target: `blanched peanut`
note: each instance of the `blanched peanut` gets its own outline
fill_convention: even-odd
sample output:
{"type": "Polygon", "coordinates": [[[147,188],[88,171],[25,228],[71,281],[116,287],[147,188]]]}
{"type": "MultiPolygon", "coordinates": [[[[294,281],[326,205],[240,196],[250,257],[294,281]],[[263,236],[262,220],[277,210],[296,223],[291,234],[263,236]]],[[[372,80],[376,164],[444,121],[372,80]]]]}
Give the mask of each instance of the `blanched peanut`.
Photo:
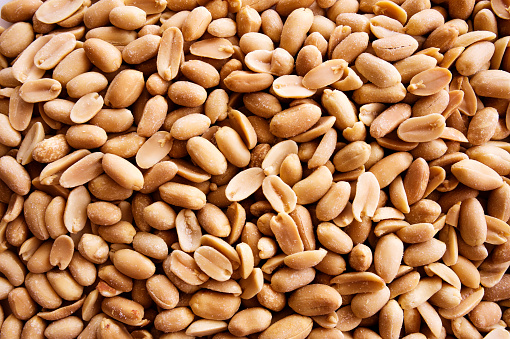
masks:
{"type": "Polygon", "coordinates": [[[193,337],[282,339],[327,338],[509,338],[510,258],[510,142],[510,51],[509,0],[478,1],[376,0],[12,0],[1,8],[1,17],[12,25],[0,29],[0,301],[0,338],[189,338],[193,337]]]}

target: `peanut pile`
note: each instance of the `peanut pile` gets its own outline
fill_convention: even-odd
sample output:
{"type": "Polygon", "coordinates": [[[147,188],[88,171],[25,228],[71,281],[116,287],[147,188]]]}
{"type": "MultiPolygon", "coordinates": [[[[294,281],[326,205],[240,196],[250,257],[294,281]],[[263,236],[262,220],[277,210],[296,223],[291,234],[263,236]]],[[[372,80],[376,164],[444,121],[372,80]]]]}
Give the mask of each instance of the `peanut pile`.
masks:
{"type": "Polygon", "coordinates": [[[94,338],[331,339],[510,339],[510,310],[510,114],[510,2],[502,0],[121,0],[14,0],[1,7],[1,18],[13,24],[0,31],[0,339],[27,338],[94,338]]]}

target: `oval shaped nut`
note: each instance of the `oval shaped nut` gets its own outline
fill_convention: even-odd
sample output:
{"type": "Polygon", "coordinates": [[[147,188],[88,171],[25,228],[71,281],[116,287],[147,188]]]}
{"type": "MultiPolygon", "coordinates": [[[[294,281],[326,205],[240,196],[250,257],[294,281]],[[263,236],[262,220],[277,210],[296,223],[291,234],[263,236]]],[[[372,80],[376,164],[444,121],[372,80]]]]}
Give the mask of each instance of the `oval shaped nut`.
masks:
{"type": "Polygon", "coordinates": [[[289,138],[295,136],[308,130],[318,121],[321,116],[321,110],[318,106],[311,104],[300,104],[302,105],[295,106],[278,113],[271,119],[270,126],[270,130],[273,135],[283,138],[289,138]]]}
{"type": "Polygon", "coordinates": [[[157,55],[161,39],[161,37],[157,35],[148,34],[138,38],[125,46],[122,51],[122,58],[126,63],[131,64],[140,64],[156,56],[157,55]]]}
{"type": "Polygon", "coordinates": [[[399,296],[398,301],[403,310],[415,308],[429,299],[433,295],[442,288],[442,280],[438,277],[428,277],[426,278],[422,278],[414,289],[399,296]]]}
{"type": "Polygon", "coordinates": [[[165,310],[158,313],[154,321],[154,325],[156,329],[167,333],[171,333],[183,330],[187,327],[192,323],[194,319],[194,315],[192,311],[187,307],[177,307],[170,310],[165,310]]]}
{"type": "Polygon", "coordinates": [[[181,29],[185,41],[191,41],[196,40],[202,36],[206,31],[208,26],[212,20],[212,15],[206,7],[200,6],[192,10],[184,21],[183,25],[181,29]]]}
{"type": "Polygon", "coordinates": [[[495,50],[495,45],[491,42],[485,41],[481,41],[473,44],[466,48],[458,58],[455,64],[457,71],[462,75],[466,76],[470,76],[475,74],[483,68],[486,63],[490,61],[493,55],[495,50]],[[475,59],[472,57],[476,55],[475,59]]]}
{"type": "Polygon", "coordinates": [[[424,71],[416,75],[411,79],[410,84],[407,89],[411,93],[420,96],[425,96],[432,95],[438,92],[447,86],[450,82],[452,78],[452,74],[448,69],[440,67],[436,67],[424,71]]]}
{"type": "Polygon", "coordinates": [[[2,7],[1,15],[4,20],[11,22],[16,22],[20,21],[29,20],[40,6],[42,2],[37,0],[27,1],[20,1],[14,1],[7,4],[2,7]]]}
{"type": "Polygon", "coordinates": [[[231,230],[230,223],[227,217],[223,211],[218,207],[208,202],[203,208],[198,211],[197,216],[199,222],[201,227],[208,233],[218,237],[225,237],[229,235],[231,230]]]}
{"type": "Polygon", "coordinates": [[[270,72],[274,75],[278,76],[287,75],[291,74],[294,68],[294,59],[289,52],[282,48],[277,48],[272,52],[272,56],[270,66],[270,72]]]}
{"type": "Polygon", "coordinates": [[[140,8],[133,6],[120,6],[112,9],[109,14],[109,19],[112,25],[125,30],[135,30],[141,28],[145,23],[147,15],[145,11],[140,8]]]}
{"type": "Polygon", "coordinates": [[[261,91],[269,87],[273,84],[273,75],[266,73],[257,73],[237,70],[232,72],[224,79],[224,83],[227,88],[232,91],[239,93],[248,93],[261,91]]]}
{"type": "Polygon", "coordinates": [[[316,90],[312,90],[305,87],[302,83],[303,77],[295,75],[283,75],[274,80],[272,85],[272,89],[275,94],[283,98],[296,98],[294,99],[307,98],[313,96],[316,92],[316,90]]]}
{"type": "Polygon", "coordinates": [[[113,137],[109,140],[100,148],[101,152],[106,153],[110,153],[118,155],[125,158],[130,158],[135,156],[146,140],[146,138],[140,136],[135,132],[130,132],[132,133],[123,134],[113,137]]]}
{"type": "Polygon", "coordinates": [[[254,92],[256,93],[245,94],[243,97],[243,102],[245,106],[248,110],[254,114],[263,118],[269,118],[273,117],[276,113],[280,112],[282,109],[281,105],[278,99],[274,96],[268,93],[262,92],[254,92]]]}
{"type": "Polygon", "coordinates": [[[113,263],[118,270],[122,273],[134,279],[147,279],[152,276],[155,272],[155,266],[153,262],[149,259],[143,255],[133,250],[129,249],[122,249],[115,252],[113,256],[113,263]]]}
{"type": "Polygon", "coordinates": [[[59,183],[62,187],[69,188],[73,188],[87,183],[94,179],[103,173],[103,168],[101,163],[103,156],[103,152],[96,152],[90,154],[79,160],[64,171],[60,177],[59,183]]]}
{"type": "Polygon", "coordinates": [[[108,84],[107,78],[102,74],[98,72],[87,72],[76,76],[67,83],[66,88],[68,95],[73,98],[80,98],[85,95],[91,93],[95,92],[99,92],[106,88],[108,84]]]}
{"type": "Polygon", "coordinates": [[[351,309],[354,315],[359,318],[367,318],[375,314],[384,307],[384,305],[388,302],[390,295],[390,291],[388,287],[384,286],[381,290],[374,292],[362,293],[355,295],[351,301],[351,309]]]}
{"type": "Polygon", "coordinates": [[[374,253],[374,265],[376,273],[387,283],[390,283],[397,276],[404,251],[404,244],[398,237],[391,233],[380,238],[376,245],[374,253]]]}
{"type": "Polygon", "coordinates": [[[378,180],[373,173],[369,172],[365,172],[359,176],[357,181],[355,197],[352,203],[352,207],[353,215],[355,219],[361,222],[363,216],[373,217],[374,214],[379,202],[380,189],[378,180]]]}
{"type": "Polygon", "coordinates": [[[52,100],[58,97],[60,93],[62,88],[61,84],[56,80],[47,78],[45,79],[40,79],[27,81],[20,87],[19,92],[20,97],[26,102],[30,103],[34,103],[52,100]]]}
{"type": "Polygon", "coordinates": [[[403,260],[406,265],[413,267],[423,266],[438,261],[442,257],[446,250],[446,244],[443,242],[434,238],[427,241],[418,244],[414,244],[410,246],[404,251],[403,260]]]}
{"type": "Polygon", "coordinates": [[[510,196],[510,186],[504,183],[502,186],[495,190],[491,192],[489,196],[488,201],[487,209],[488,215],[495,217],[502,220],[509,220],[510,216],[508,217],[510,209],[507,205],[509,201],[507,197],[510,196]]]}
{"type": "Polygon", "coordinates": [[[379,87],[389,87],[401,82],[401,76],[397,69],[390,63],[378,57],[368,53],[362,53],[356,58],[355,65],[357,70],[369,81],[379,87]]]}
{"type": "Polygon", "coordinates": [[[508,89],[510,86],[510,73],[502,70],[482,70],[476,74],[470,79],[470,83],[474,90],[477,95],[482,96],[496,98],[507,99],[509,98],[508,89]]]}
{"type": "Polygon", "coordinates": [[[324,221],[328,221],[334,219],[342,213],[346,207],[350,196],[351,187],[348,182],[343,181],[338,182],[334,182],[331,187],[328,191],[319,201],[316,206],[316,215],[319,220],[324,221]]]}
{"type": "Polygon", "coordinates": [[[86,55],[90,62],[104,72],[107,73],[113,72],[119,69],[119,68],[122,63],[122,55],[120,51],[113,45],[103,40],[96,38],[90,38],[83,43],[83,47],[86,55]]]}
{"type": "Polygon", "coordinates": [[[273,51],[265,50],[255,50],[246,54],[245,61],[247,67],[251,70],[255,72],[262,73],[271,73],[271,62],[273,54],[273,51]]]}
{"type": "Polygon", "coordinates": [[[412,155],[406,152],[397,152],[385,157],[372,166],[370,170],[376,177],[378,181],[381,189],[388,186],[399,174],[407,169],[411,164],[413,159],[412,155]],[[391,166],[388,164],[392,164],[391,166]]]}
{"type": "Polygon", "coordinates": [[[231,318],[236,313],[240,306],[242,298],[234,296],[235,295],[205,290],[200,290],[191,297],[189,304],[192,310],[196,315],[205,319],[216,320],[226,320],[231,318]]]}
{"type": "Polygon", "coordinates": [[[495,132],[499,117],[497,110],[491,107],[487,107],[480,110],[474,115],[469,124],[467,133],[467,137],[470,143],[474,145],[481,145],[490,140],[493,136],[495,132]]]}
{"type": "Polygon", "coordinates": [[[206,139],[202,137],[193,137],[187,141],[186,148],[192,160],[200,167],[208,173],[212,175],[220,175],[224,173],[227,169],[227,161],[225,157],[211,142],[206,139]]]}
{"type": "Polygon", "coordinates": [[[318,250],[307,250],[302,252],[298,252],[287,256],[284,259],[284,263],[289,267],[297,270],[302,269],[313,267],[317,265],[325,258],[328,253],[328,251],[322,248],[318,250]]]}
{"type": "Polygon", "coordinates": [[[21,196],[23,196],[29,193],[31,186],[31,180],[29,175],[25,168],[18,163],[12,156],[5,155],[0,158],[0,179],[15,193],[21,196]]]}
{"type": "Polygon", "coordinates": [[[170,27],[163,32],[157,56],[157,66],[158,74],[165,80],[169,81],[176,77],[179,71],[179,66],[181,61],[184,39],[180,29],[176,27],[170,27]]]}
{"type": "MultiPolygon", "coordinates": [[[[350,27],[351,26],[343,26],[341,36],[342,40],[335,46],[332,52],[331,57],[335,59],[338,58],[346,60],[348,63],[352,63],[356,58],[359,55],[367,49],[369,42],[369,35],[365,32],[354,32],[343,37],[343,35],[350,32],[350,27]],[[346,27],[349,27],[347,31],[346,27]]],[[[365,23],[369,23],[367,21],[363,20],[365,23]]],[[[341,25],[337,27],[342,27],[341,25]]]]}
{"type": "Polygon", "coordinates": [[[171,229],[175,227],[175,219],[177,215],[173,209],[173,208],[168,205],[162,201],[157,201],[143,208],[143,217],[144,221],[152,227],[158,230],[162,231],[171,229]]]}
{"type": "Polygon", "coordinates": [[[129,129],[132,125],[134,120],[133,115],[130,110],[126,109],[101,109],[88,123],[98,126],[102,128],[108,133],[118,133],[123,132],[129,129]]]}
{"type": "Polygon", "coordinates": [[[348,65],[346,61],[342,59],[333,59],[324,62],[307,72],[302,81],[303,86],[309,89],[318,89],[329,85],[340,80],[342,77],[348,65]]]}
{"type": "Polygon", "coordinates": [[[23,211],[24,199],[23,197],[13,193],[9,199],[9,203],[6,210],[4,215],[2,218],[2,220],[9,223],[16,219],[20,216],[22,211],[23,211]]]}
{"type": "Polygon", "coordinates": [[[291,140],[286,140],[278,143],[272,147],[267,153],[261,165],[263,170],[266,175],[278,175],[282,164],[289,154],[298,154],[298,147],[297,143],[291,140]]]}
{"type": "Polygon", "coordinates": [[[64,270],[68,266],[71,261],[74,251],[74,242],[71,237],[66,235],[62,235],[57,237],[54,242],[50,254],[50,264],[53,266],[58,266],[60,270],[64,270]]]}
{"type": "Polygon", "coordinates": [[[7,115],[2,114],[0,117],[0,144],[10,147],[17,147],[21,142],[21,134],[15,129],[12,126],[7,115]]]}
{"type": "MultiPolygon", "coordinates": [[[[158,189],[160,185],[169,181],[174,178],[177,173],[178,169],[177,165],[175,163],[168,161],[161,161],[153,166],[149,170],[144,173],[144,185],[140,192],[145,194],[154,192],[158,189]]],[[[144,168],[139,164],[137,165],[142,168],[144,168]]]]}
{"type": "Polygon", "coordinates": [[[212,247],[208,246],[199,246],[194,253],[194,258],[197,265],[201,268],[203,272],[213,279],[217,281],[227,281],[231,277],[233,270],[231,262],[222,254],[217,250],[212,247]]]}
{"type": "Polygon", "coordinates": [[[168,95],[172,102],[179,105],[187,107],[197,107],[201,105],[206,101],[207,97],[207,93],[205,89],[201,86],[197,84],[191,82],[185,81],[178,81],[171,84],[168,90],[168,95]]]}
{"type": "Polygon", "coordinates": [[[188,185],[171,182],[167,182],[169,183],[164,184],[159,187],[159,191],[162,199],[169,204],[185,208],[192,209],[200,209],[205,206],[206,202],[206,197],[204,193],[196,187],[188,185]]]}
{"type": "Polygon", "coordinates": [[[91,63],[87,57],[85,52],[83,48],[79,48],[71,52],[58,63],[52,73],[52,78],[61,82],[62,86],[65,86],[69,80],[82,73],[89,71],[91,63]]]}
{"type": "Polygon", "coordinates": [[[230,163],[237,167],[241,168],[246,167],[249,163],[251,159],[251,155],[248,149],[244,143],[240,135],[233,129],[227,126],[218,129],[215,134],[215,138],[217,145],[219,149],[230,163]]]}
{"type": "Polygon", "coordinates": [[[335,311],[342,305],[342,299],[339,293],[332,287],[322,284],[312,284],[300,288],[291,294],[288,301],[289,306],[297,313],[306,316],[314,316],[325,315],[335,311]]]}
{"type": "Polygon", "coordinates": [[[360,167],[364,165],[368,160],[370,156],[371,149],[370,145],[363,141],[356,141],[346,145],[346,146],[338,151],[333,158],[333,162],[335,169],[341,172],[348,172],[360,167]]]}
{"type": "Polygon", "coordinates": [[[74,105],[71,110],[70,115],[70,120],[74,123],[78,124],[87,122],[95,116],[100,110],[103,106],[104,101],[102,96],[95,92],[84,95],[80,98],[74,105]]]}
{"type": "Polygon", "coordinates": [[[229,18],[219,18],[211,21],[207,28],[207,32],[211,34],[212,36],[220,38],[228,38],[236,35],[237,31],[237,26],[235,21],[229,18]]]}
{"type": "Polygon", "coordinates": [[[9,250],[0,253],[0,271],[10,283],[14,286],[20,286],[24,281],[26,273],[26,268],[21,261],[18,256],[9,250]]]}
{"type": "Polygon", "coordinates": [[[229,332],[237,336],[245,336],[263,331],[270,326],[272,317],[271,312],[266,309],[262,307],[251,307],[243,310],[235,314],[229,322],[228,328],[229,332]]]}
{"type": "Polygon", "coordinates": [[[498,0],[494,0],[489,4],[491,4],[491,8],[495,15],[502,19],[506,19],[506,20],[510,19],[510,14],[508,10],[509,6],[509,5],[506,1],[498,0]]]}
{"type": "Polygon", "coordinates": [[[17,22],[6,29],[2,34],[0,38],[0,51],[5,57],[14,58],[20,54],[26,47],[30,45],[34,39],[34,31],[32,25],[25,22],[17,22]]]}
{"type": "Polygon", "coordinates": [[[198,41],[194,43],[190,46],[190,53],[197,56],[210,58],[212,59],[221,60],[229,58],[234,54],[234,49],[232,44],[229,40],[222,38],[212,38],[198,41]]]}
{"type": "Polygon", "coordinates": [[[164,123],[168,110],[168,102],[164,97],[160,95],[155,96],[150,98],[145,104],[143,109],[142,114],[138,122],[137,133],[141,136],[146,137],[150,137],[157,132],[164,123]]]}
{"type": "Polygon", "coordinates": [[[51,269],[51,265],[49,262],[49,256],[51,249],[51,241],[44,242],[37,248],[36,244],[39,245],[40,241],[38,241],[34,238],[31,239],[37,241],[29,241],[29,243],[25,242],[26,246],[22,246],[21,250],[22,258],[28,259],[27,266],[28,270],[34,273],[43,273],[47,272],[51,269]]]}
{"type": "Polygon", "coordinates": [[[271,278],[271,286],[274,291],[279,292],[289,292],[293,291],[310,283],[314,280],[315,276],[315,270],[312,268],[308,268],[300,270],[295,270],[287,267],[283,267],[274,273],[271,278]]]}
{"type": "Polygon", "coordinates": [[[202,234],[201,229],[196,216],[192,210],[188,209],[183,209],[178,213],[175,221],[177,233],[179,244],[182,250],[186,252],[194,252],[200,245],[200,241],[202,234]]]}
{"type": "Polygon", "coordinates": [[[47,24],[53,24],[62,21],[66,19],[75,13],[82,5],[84,1],[78,0],[52,0],[47,3],[43,3],[37,10],[35,14],[40,22],[47,24]]]}
{"type": "Polygon", "coordinates": [[[82,331],[84,326],[82,321],[79,317],[75,316],[67,316],[67,317],[57,320],[49,324],[44,330],[44,336],[47,338],[61,338],[63,332],[70,336],[75,337],[79,335],[82,331]]]}
{"type": "Polygon", "coordinates": [[[293,219],[289,215],[285,213],[280,213],[272,218],[271,217],[270,223],[270,227],[280,248],[284,253],[288,255],[304,251],[304,246],[297,226],[293,219]]]}
{"type": "Polygon", "coordinates": [[[353,93],[353,100],[358,104],[362,105],[376,102],[381,103],[397,103],[404,99],[406,95],[406,90],[404,86],[400,83],[389,87],[384,88],[380,88],[372,84],[368,83],[363,85],[357,89],[353,93]]]}
{"type": "Polygon", "coordinates": [[[44,217],[47,207],[51,201],[51,197],[47,194],[41,191],[33,191],[24,202],[24,214],[27,225],[30,230],[38,239],[43,240],[48,239],[49,235],[45,221],[44,217]]]}
{"type": "Polygon", "coordinates": [[[143,306],[136,302],[119,296],[104,299],[101,304],[101,310],[107,315],[111,317],[116,320],[128,325],[138,326],[142,323],[144,315],[144,310],[143,306]]]}
{"type": "Polygon", "coordinates": [[[487,235],[487,222],[486,222],[483,208],[479,201],[475,198],[469,198],[462,201],[460,209],[458,226],[462,239],[467,244],[471,246],[476,246],[481,245],[486,241],[487,235]]]}
{"type": "Polygon", "coordinates": [[[245,199],[257,191],[262,185],[265,176],[264,172],[261,168],[257,167],[253,167],[242,171],[235,175],[229,182],[224,193],[229,201],[240,201],[245,199]]]}
{"type": "Polygon", "coordinates": [[[143,186],[144,180],[143,175],[139,169],[135,166],[125,159],[114,154],[108,153],[103,156],[102,163],[103,168],[106,173],[116,182],[123,187],[127,189],[136,190],[140,190],[143,186]]]}
{"type": "Polygon", "coordinates": [[[460,304],[452,308],[447,309],[441,308],[438,309],[438,313],[445,319],[454,319],[463,316],[467,314],[478,305],[484,296],[484,288],[481,286],[475,289],[467,289],[466,297],[464,297],[460,304]]]}
{"type": "Polygon", "coordinates": [[[424,9],[410,17],[405,27],[406,34],[415,36],[420,35],[425,35],[431,32],[440,26],[444,24],[444,18],[438,10],[432,9],[424,9]]]}
{"type": "Polygon", "coordinates": [[[186,283],[192,286],[196,286],[200,285],[209,280],[209,276],[202,272],[196,263],[193,257],[186,253],[182,251],[178,250],[174,250],[166,260],[164,261],[163,266],[167,276],[174,275],[186,283]]]}
{"type": "Polygon", "coordinates": [[[179,291],[175,286],[166,276],[162,275],[155,275],[146,280],[146,286],[147,292],[155,303],[160,307],[164,309],[172,309],[177,306],[179,299],[179,291]]]}
{"type": "Polygon", "coordinates": [[[313,12],[307,8],[298,8],[291,12],[285,21],[282,30],[279,47],[285,49],[293,56],[298,52],[306,38],[307,33],[312,26],[314,17],[313,12]]]}
{"type": "Polygon", "coordinates": [[[121,211],[119,207],[111,203],[102,201],[98,201],[90,204],[87,207],[87,215],[91,222],[98,225],[113,225],[121,220],[121,211]]]}
{"type": "Polygon", "coordinates": [[[295,208],[297,201],[297,197],[295,193],[290,186],[289,186],[278,177],[279,176],[271,175],[264,179],[262,186],[263,195],[267,198],[274,210],[280,213],[288,213],[292,212],[295,208]]]}
{"type": "Polygon", "coordinates": [[[80,239],[78,245],[78,249],[81,255],[86,259],[95,264],[101,264],[105,262],[108,258],[108,254],[109,248],[107,243],[99,236],[92,234],[84,234],[80,239]]]}
{"type": "Polygon", "coordinates": [[[105,104],[113,108],[124,108],[129,106],[135,102],[143,91],[145,85],[143,73],[139,71],[131,69],[126,69],[117,74],[108,87],[104,100],[105,104]]]}
{"type": "Polygon", "coordinates": [[[200,60],[189,60],[182,64],[181,69],[182,73],[190,80],[195,83],[205,88],[210,88],[216,86],[220,83],[220,75],[218,71],[210,64],[200,60]]]}
{"type": "Polygon", "coordinates": [[[89,286],[93,284],[96,280],[97,274],[96,266],[84,258],[78,251],[75,251],[72,259],[68,267],[71,274],[74,279],[76,279],[76,282],[83,286],[89,286]]]}
{"type": "Polygon", "coordinates": [[[164,260],[168,255],[168,246],[162,238],[156,235],[150,233],[142,232],[137,232],[133,239],[133,248],[137,251],[151,258],[159,260],[164,260]]]}
{"type": "Polygon", "coordinates": [[[406,226],[405,226],[396,232],[397,236],[405,243],[420,243],[426,241],[430,239],[435,235],[436,231],[431,223],[418,223],[406,226]]]}
{"type": "Polygon", "coordinates": [[[62,298],[54,291],[45,274],[28,273],[25,282],[25,286],[32,299],[36,302],[41,306],[45,308],[54,309],[59,307],[62,303],[62,298]]]}
{"type": "Polygon", "coordinates": [[[433,113],[422,117],[413,117],[408,119],[400,124],[397,130],[397,133],[400,139],[407,142],[426,142],[434,140],[441,136],[446,126],[445,118],[440,114],[433,113]]]}
{"type": "Polygon", "coordinates": [[[33,61],[35,55],[53,36],[41,36],[34,41],[22,52],[21,52],[12,65],[12,74],[15,79],[20,82],[24,82],[30,80],[34,80],[42,78],[44,74],[45,70],[42,70],[36,67],[33,61]]]}
{"type": "Polygon", "coordinates": [[[145,169],[153,167],[169,153],[172,147],[173,143],[172,137],[169,132],[164,131],[160,131],[155,133],[147,140],[141,146],[138,150],[136,154],[136,163],[140,168],[145,169]]]}
{"type": "Polygon", "coordinates": [[[351,251],[353,246],[353,242],[349,235],[340,228],[334,224],[329,222],[324,222],[319,224],[317,228],[317,237],[320,243],[329,250],[341,254],[346,254],[351,251]]]}
{"type": "Polygon", "coordinates": [[[78,125],[72,126],[67,130],[66,135],[66,139],[69,145],[74,148],[79,149],[87,149],[98,148],[102,146],[107,140],[107,134],[102,128],[98,126],[85,124],[78,125]]]}
{"type": "Polygon", "coordinates": [[[301,76],[305,76],[309,71],[322,63],[322,55],[318,48],[314,45],[306,45],[301,49],[296,57],[296,71],[297,75],[301,76]]]}
{"type": "Polygon", "coordinates": [[[302,180],[295,184],[292,188],[296,194],[297,198],[297,203],[301,205],[312,203],[317,201],[325,195],[331,186],[333,179],[330,170],[325,166],[321,166],[306,178],[302,180]]]}
{"type": "Polygon", "coordinates": [[[398,103],[389,107],[381,112],[372,122],[370,126],[370,135],[375,138],[380,138],[385,136],[397,127],[411,116],[412,112],[411,107],[407,104],[402,103],[398,103]]]}
{"type": "Polygon", "coordinates": [[[313,322],[311,318],[302,315],[292,314],[275,322],[264,331],[260,334],[259,338],[262,339],[285,338],[282,334],[284,334],[290,338],[301,339],[306,338],[312,330],[313,322]]]}
{"type": "Polygon", "coordinates": [[[53,68],[70,53],[75,49],[76,45],[76,39],[75,35],[69,32],[56,35],[38,51],[34,57],[34,63],[37,67],[41,69],[48,70],[53,68]]]}
{"type": "Polygon", "coordinates": [[[245,144],[248,149],[252,149],[256,146],[257,142],[257,133],[254,127],[251,122],[246,115],[239,111],[234,109],[228,109],[228,117],[230,121],[232,126],[241,137],[245,144]]]}
{"type": "Polygon", "coordinates": [[[412,55],[418,48],[418,42],[412,36],[405,34],[398,34],[391,36],[380,39],[375,40],[372,45],[377,56],[386,61],[391,62],[401,60],[412,55]]]}
{"type": "MultiPolygon", "coordinates": [[[[9,121],[12,127],[19,131],[23,131],[27,129],[29,125],[32,116],[33,108],[34,104],[25,102],[20,95],[20,86],[14,88],[9,100],[8,111],[9,109],[9,121]]],[[[33,79],[28,79],[25,81],[29,81],[33,79]]]]}
{"type": "Polygon", "coordinates": [[[500,175],[495,171],[486,165],[478,161],[470,159],[464,159],[452,165],[451,169],[452,173],[460,182],[469,187],[479,190],[486,191],[496,189],[504,184],[500,175]]]}

